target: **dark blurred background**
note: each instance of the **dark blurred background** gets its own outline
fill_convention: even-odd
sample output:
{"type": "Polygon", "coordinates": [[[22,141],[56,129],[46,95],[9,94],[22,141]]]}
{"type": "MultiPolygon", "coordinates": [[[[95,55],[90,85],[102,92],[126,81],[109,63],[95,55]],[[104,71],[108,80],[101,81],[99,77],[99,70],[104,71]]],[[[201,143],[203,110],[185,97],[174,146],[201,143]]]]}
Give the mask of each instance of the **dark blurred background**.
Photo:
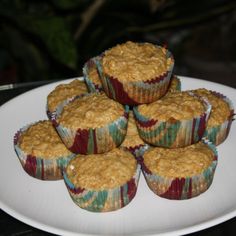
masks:
{"type": "Polygon", "coordinates": [[[86,60],[100,53],[107,48],[128,40],[139,41],[147,41],[161,45],[166,45],[174,55],[176,63],[174,73],[181,75],[187,75],[220,82],[223,76],[227,85],[227,80],[233,77],[236,71],[236,1],[224,0],[200,0],[196,1],[178,0],[121,0],[117,1],[107,0],[44,0],[40,1],[32,0],[0,0],[0,85],[11,83],[46,80],[62,79],[81,75],[82,67],[86,60]]]}

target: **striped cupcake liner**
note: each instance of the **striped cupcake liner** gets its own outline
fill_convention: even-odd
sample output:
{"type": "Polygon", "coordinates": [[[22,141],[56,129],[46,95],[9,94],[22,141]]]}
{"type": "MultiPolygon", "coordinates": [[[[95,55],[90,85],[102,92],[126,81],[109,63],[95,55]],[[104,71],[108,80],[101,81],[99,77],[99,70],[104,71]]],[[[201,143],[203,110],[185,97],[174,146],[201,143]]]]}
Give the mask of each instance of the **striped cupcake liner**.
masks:
{"type": "Polygon", "coordinates": [[[150,80],[146,81],[140,81],[120,82],[118,79],[108,75],[103,72],[102,61],[102,55],[96,59],[97,68],[101,79],[103,88],[107,96],[117,101],[122,104],[133,105],[148,103],[155,101],[166,93],[169,85],[171,75],[173,70],[174,64],[174,60],[172,55],[167,49],[166,57],[172,59],[172,63],[166,72],[159,76],[150,80]]]}
{"type": "MultiPolygon", "coordinates": [[[[59,123],[58,119],[63,109],[63,105],[57,108],[55,115],[52,118],[52,122],[59,134],[62,140],[69,150],[75,153],[86,154],[95,154],[107,152],[116,147],[120,145],[123,141],[126,135],[128,119],[129,107],[125,106],[124,110],[124,114],[116,120],[102,127],[95,128],[83,129],[78,128],[77,130],[70,129],[64,126],[59,123]]],[[[91,96],[89,94],[84,96],[91,96]]],[[[68,101],[65,105],[71,101],[68,101]]]]}
{"type": "Polygon", "coordinates": [[[123,148],[133,154],[135,158],[139,158],[141,155],[142,157],[145,152],[149,147],[149,145],[147,144],[139,144],[141,145],[130,146],[126,147],[128,146],[121,146],[121,148],[123,148]]]}
{"type": "Polygon", "coordinates": [[[45,157],[34,156],[30,154],[25,153],[20,147],[19,143],[19,139],[23,132],[24,132],[33,124],[31,124],[24,126],[21,130],[17,131],[14,137],[14,148],[17,155],[22,166],[26,173],[35,178],[42,180],[58,180],[63,179],[62,173],[62,169],[66,167],[68,163],[75,155],[76,154],[71,153],[71,155],[65,156],[56,157],[52,159],[44,158],[45,157]]]}
{"type": "Polygon", "coordinates": [[[213,180],[215,171],[217,164],[218,160],[218,156],[217,151],[215,146],[207,140],[202,140],[214,153],[214,157],[212,162],[210,166],[204,170],[200,174],[183,178],[184,177],[178,178],[170,178],[154,174],[145,166],[143,160],[139,161],[142,166],[142,171],[144,175],[147,184],[152,191],[157,195],[164,198],[178,200],[190,199],[199,195],[206,191],[210,186],[213,180]]]}
{"type": "Polygon", "coordinates": [[[228,118],[222,124],[215,126],[210,127],[206,127],[205,134],[204,132],[204,137],[205,137],[210,140],[210,141],[216,145],[218,145],[222,143],[227,137],[229,133],[231,126],[232,122],[234,119],[234,108],[231,100],[224,95],[214,91],[211,91],[214,95],[224,100],[228,105],[230,109],[230,114],[228,118]]]}
{"type": "Polygon", "coordinates": [[[134,113],[139,134],[142,139],[149,144],[156,146],[172,148],[182,147],[190,145],[200,141],[205,131],[207,121],[211,110],[211,106],[207,100],[198,96],[193,94],[194,93],[188,92],[193,96],[198,97],[203,103],[205,108],[205,112],[199,116],[192,119],[186,120],[177,120],[173,118],[166,121],[161,121],[155,120],[151,118],[146,117],[139,113],[137,106],[133,108],[134,113]]]}
{"type": "Polygon", "coordinates": [[[138,164],[135,174],[128,182],[121,186],[111,189],[107,189],[99,191],[92,190],[76,187],[71,183],[64,169],[63,172],[64,181],[67,187],[69,193],[74,203],[83,209],[94,212],[103,212],[114,211],[124,207],[131,202],[131,200],[135,197],[138,185],[141,169],[140,165],[138,164]]]}
{"type": "Polygon", "coordinates": [[[83,70],[83,72],[84,80],[87,86],[89,91],[92,92],[99,92],[103,91],[102,82],[98,83],[95,83],[89,76],[89,71],[95,67],[97,68],[96,62],[97,58],[95,57],[90,59],[85,63],[85,64],[82,70],[83,70]]]}

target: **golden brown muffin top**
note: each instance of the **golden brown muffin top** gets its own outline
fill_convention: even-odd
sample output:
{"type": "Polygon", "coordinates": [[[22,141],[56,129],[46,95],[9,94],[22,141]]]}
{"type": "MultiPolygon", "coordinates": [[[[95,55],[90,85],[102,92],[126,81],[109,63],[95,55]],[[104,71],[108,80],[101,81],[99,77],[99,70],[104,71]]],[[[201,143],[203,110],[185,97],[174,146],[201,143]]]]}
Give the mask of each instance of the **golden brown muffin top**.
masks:
{"type": "Polygon", "coordinates": [[[30,154],[34,156],[39,157],[46,159],[52,159],[60,157],[67,156],[71,155],[71,153],[65,146],[62,142],[56,131],[52,125],[50,121],[46,120],[44,121],[40,121],[30,126],[27,130],[23,132],[19,139],[19,146],[26,154],[30,154]]]}
{"type": "Polygon", "coordinates": [[[76,156],[68,165],[66,169],[66,172],[70,181],[77,187],[83,188],[91,190],[98,190],[111,189],[123,185],[131,179],[134,175],[136,170],[137,164],[135,158],[127,151],[120,149],[116,148],[111,151],[103,154],[93,154],[84,156],[80,155],[76,156]]]}
{"type": "Polygon", "coordinates": [[[144,153],[144,162],[148,169],[154,174],[170,178],[175,178],[188,177],[200,174],[201,173],[210,166],[213,160],[214,156],[214,152],[210,149],[208,145],[201,142],[182,148],[178,148],[172,149],[155,147],[148,150],[144,153]]]}
{"type": "Polygon", "coordinates": [[[189,94],[190,93],[184,92],[173,92],[154,102],[149,104],[143,104],[139,106],[138,107],[138,111],[143,115],[150,118],[155,119],[162,121],[167,121],[171,118],[173,118],[177,120],[184,120],[191,119],[195,117],[199,116],[205,112],[205,108],[203,102],[198,98],[189,94]]]}
{"type": "Polygon", "coordinates": [[[75,96],[83,94],[88,92],[86,85],[84,82],[85,81],[80,81],[76,79],[71,82],[67,84],[61,84],[57,86],[56,87],[53,91],[50,92],[47,98],[47,105],[50,112],[53,112],[60,103],[69,98],[71,98],[75,96]]]}
{"type": "Polygon", "coordinates": [[[93,93],[88,96],[81,97],[73,101],[65,106],[59,118],[59,123],[68,128],[75,130],[79,128],[84,129],[101,127],[115,121],[124,114],[124,106],[119,103],[109,98],[103,93],[93,93]]]}
{"type": "Polygon", "coordinates": [[[129,147],[133,147],[137,146],[141,144],[144,144],[144,142],[140,137],[138,133],[137,127],[135,122],[133,113],[131,110],[129,113],[129,117],[128,124],[127,133],[123,142],[121,145],[121,146],[129,148],[129,147]]]}
{"type": "Polygon", "coordinates": [[[211,112],[207,123],[207,127],[211,127],[219,125],[223,123],[229,118],[230,114],[230,108],[228,103],[221,98],[215,95],[215,94],[208,90],[203,88],[198,89],[192,91],[200,96],[202,96],[206,98],[212,106],[211,112]]]}
{"type": "Polygon", "coordinates": [[[119,44],[112,48],[106,51],[104,56],[102,59],[102,66],[105,74],[112,76],[120,81],[124,82],[129,81],[145,81],[153,79],[161,75],[167,71],[173,63],[173,60],[170,58],[167,59],[167,50],[164,48],[156,46],[150,43],[142,43],[142,44],[129,41],[123,44],[119,44]]]}

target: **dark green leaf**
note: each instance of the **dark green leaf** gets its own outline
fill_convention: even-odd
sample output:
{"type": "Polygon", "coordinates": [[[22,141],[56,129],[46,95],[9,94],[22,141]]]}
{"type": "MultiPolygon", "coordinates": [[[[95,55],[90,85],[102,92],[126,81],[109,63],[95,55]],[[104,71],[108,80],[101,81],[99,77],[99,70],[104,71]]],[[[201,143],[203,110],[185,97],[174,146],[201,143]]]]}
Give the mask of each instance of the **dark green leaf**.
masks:
{"type": "Polygon", "coordinates": [[[28,31],[40,37],[40,38],[47,48],[51,56],[58,61],[63,64],[67,65],[68,67],[75,68],[76,66],[77,59],[76,46],[71,34],[65,22],[62,18],[58,17],[43,17],[39,18],[39,17],[35,18],[32,16],[25,16],[20,18],[20,22],[21,26],[28,31]]]}
{"type": "Polygon", "coordinates": [[[86,1],[88,5],[90,1],[86,0],[88,1],[74,0],[52,0],[52,2],[53,2],[56,7],[57,5],[57,7],[65,10],[74,8],[79,6],[85,3],[86,1]]]}

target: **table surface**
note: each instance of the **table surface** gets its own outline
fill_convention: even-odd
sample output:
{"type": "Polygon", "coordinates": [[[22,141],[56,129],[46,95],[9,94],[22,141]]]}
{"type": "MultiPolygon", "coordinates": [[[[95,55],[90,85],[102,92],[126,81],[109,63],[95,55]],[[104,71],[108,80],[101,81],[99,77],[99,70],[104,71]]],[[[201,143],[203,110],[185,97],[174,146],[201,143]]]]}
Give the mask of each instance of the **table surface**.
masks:
{"type": "MultiPolygon", "coordinates": [[[[45,232],[35,228],[23,223],[4,212],[4,211],[0,210],[0,235],[3,236],[13,235],[28,236],[38,236],[45,235],[49,236],[53,234],[45,232]]],[[[33,82],[13,85],[7,86],[0,86],[0,105],[1,105],[12,98],[31,89],[35,88],[43,84],[49,83],[54,81],[39,81],[37,82],[33,82]]],[[[202,236],[218,236],[222,235],[227,236],[227,235],[231,236],[235,235],[236,229],[236,217],[232,219],[208,229],[202,230],[202,231],[190,234],[193,236],[197,235],[202,236]]],[[[214,77],[209,79],[211,81],[227,85],[236,88],[236,80],[232,77],[228,79],[223,78],[221,79],[214,80],[214,77]]]]}

